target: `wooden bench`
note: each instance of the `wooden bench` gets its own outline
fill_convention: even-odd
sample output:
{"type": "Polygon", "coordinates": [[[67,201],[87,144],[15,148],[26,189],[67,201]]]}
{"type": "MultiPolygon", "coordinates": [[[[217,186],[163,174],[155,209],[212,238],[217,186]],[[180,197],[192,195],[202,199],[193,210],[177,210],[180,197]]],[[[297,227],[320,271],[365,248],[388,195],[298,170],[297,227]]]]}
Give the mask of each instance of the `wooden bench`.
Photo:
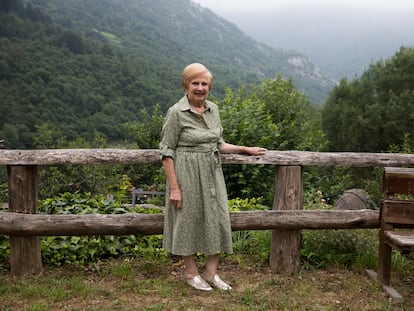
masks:
{"type": "MultiPolygon", "coordinates": [[[[132,206],[135,207],[135,205],[138,199],[142,199],[146,201],[148,197],[153,197],[159,195],[165,195],[165,192],[153,191],[149,191],[141,189],[133,189],[132,194],[132,206]]],[[[140,203],[142,203],[141,201],[140,203]]]]}
{"type": "Polygon", "coordinates": [[[380,282],[383,288],[395,302],[402,302],[403,298],[395,289],[390,286],[391,261],[393,248],[404,255],[409,254],[414,246],[414,230],[409,230],[414,228],[414,168],[394,168],[388,167],[384,169],[383,178],[383,199],[381,204],[380,215],[379,248],[378,269],[378,274],[368,269],[367,271],[370,276],[380,282]]]}

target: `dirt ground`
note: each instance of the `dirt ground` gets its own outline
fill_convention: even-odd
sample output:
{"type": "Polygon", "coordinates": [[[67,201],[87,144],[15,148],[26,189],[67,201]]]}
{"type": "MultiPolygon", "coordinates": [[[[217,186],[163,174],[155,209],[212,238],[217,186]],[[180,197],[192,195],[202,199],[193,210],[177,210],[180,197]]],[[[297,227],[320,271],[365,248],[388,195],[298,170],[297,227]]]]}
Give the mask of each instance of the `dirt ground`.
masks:
{"type": "Polygon", "coordinates": [[[225,260],[221,262],[220,275],[233,286],[233,290],[229,292],[214,290],[210,292],[197,291],[188,286],[182,278],[182,266],[180,262],[164,265],[146,263],[132,263],[132,270],[123,273],[119,272],[120,267],[102,265],[97,271],[71,271],[67,268],[47,270],[42,277],[24,279],[25,292],[32,287],[32,292],[19,293],[22,289],[22,281],[10,280],[4,274],[0,280],[2,284],[0,292],[0,310],[146,310],[316,310],[386,310],[399,311],[414,310],[414,276],[394,273],[392,281],[393,285],[405,298],[405,303],[396,304],[391,301],[378,284],[371,280],[365,272],[336,268],[320,270],[302,270],[291,276],[273,274],[268,267],[261,265],[239,263],[233,260],[225,260]],[[87,289],[79,290],[80,285],[71,280],[80,278],[87,289]],[[50,294],[59,287],[63,288],[61,295],[50,294]],[[43,284],[45,279],[49,280],[47,284],[43,284]],[[7,286],[4,282],[10,282],[7,286]]]}

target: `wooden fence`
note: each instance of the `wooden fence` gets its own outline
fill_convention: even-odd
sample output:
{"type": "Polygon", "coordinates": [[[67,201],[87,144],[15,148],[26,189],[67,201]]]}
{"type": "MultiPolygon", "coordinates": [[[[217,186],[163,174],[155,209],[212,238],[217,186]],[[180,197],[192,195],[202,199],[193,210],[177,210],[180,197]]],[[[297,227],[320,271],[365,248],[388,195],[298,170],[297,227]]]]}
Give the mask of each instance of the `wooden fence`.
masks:
{"type": "MultiPolygon", "coordinates": [[[[0,165],[7,165],[9,193],[9,212],[0,213],[0,234],[9,235],[11,252],[10,259],[11,275],[16,276],[42,272],[42,265],[40,247],[40,236],[61,235],[97,235],[162,234],[163,215],[132,214],[102,215],[93,214],[85,215],[47,215],[37,214],[38,183],[38,165],[87,164],[160,164],[159,151],[152,149],[142,150],[120,149],[52,149],[50,150],[0,150],[0,165]]],[[[239,212],[230,214],[232,230],[273,230],[270,248],[270,267],[275,273],[290,274],[300,269],[300,229],[334,229],[379,228],[379,215],[377,210],[303,210],[303,190],[302,167],[307,166],[345,166],[364,167],[407,166],[414,165],[414,155],[408,154],[374,153],[326,153],[295,151],[269,151],[263,156],[250,156],[234,154],[222,154],[222,163],[227,164],[263,164],[276,166],[275,183],[275,194],[272,211],[239,212]]]]}

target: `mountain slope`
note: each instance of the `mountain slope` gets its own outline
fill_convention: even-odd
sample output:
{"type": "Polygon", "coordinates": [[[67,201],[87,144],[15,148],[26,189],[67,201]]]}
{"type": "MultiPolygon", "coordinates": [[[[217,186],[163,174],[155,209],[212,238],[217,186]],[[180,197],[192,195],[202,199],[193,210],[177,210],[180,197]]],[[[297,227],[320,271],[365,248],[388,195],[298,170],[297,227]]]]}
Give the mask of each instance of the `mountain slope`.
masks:
{"type": "Polygon", "coordinates": [[[170,103],[183,93],[176,86],[179,81],[178,73],[154,63],[149,63],[145,60],[129,57],[115,51],[107,44],[83,37],[74,32],[68,31],[50,21],[47,15],[33,8],[13,7],[11,11],[0,6],[0,136],[5,142],[6,148],[21,148],[48,147],[52,141],[59,141],[65,146],[64,139],[71,141],[83,139],[91,142],[100,135],[111,141],[125,140],[124,124],[130,121],[139,121],[141,109],[154,106],[158,103],[170,103]],[[176,76],[178,81],[166,79],[161,89],[162,78],[176,76]]]}
{"type": "Polygon", "coordinates": [[[205,63],[215,75],[214,97],[222,98],[227,87],[237,90],[241,85],[258,84],[264,76],[272,78],[277,74],[290,78],[316,102],[330,90],[330,84],[303,55],[290,51],[276,50],[254,41],[242,33],[233,25],[188,0],[177,0],[172,5],[169,1],[127,0],[114,2],[107,0],[31,0],[4,0],[0,5],[0,137],[6,148],[20,148],[49,147],[57,142],[61,146],[67,146],[69,142],[76,141],[76,146],[98,144],[102,137],[112,143],[126,142],[128,138],[125,123],[141,121],[143,107],[150,112],[158,103],[162,113],[183,94],[180,85],[180,76],[183,67],[191,62],[197,61],[205,63]]]}
{"type": "Polygon", "coordinates": [[[141,56],[152,62],[169,66],[179,70],[190,62],[197,61],[205,63],[214,73],[219,81],[225,81],[224,86],[236,87],[244,83],[254,83],[264,77],[274,78],[276,74],[292,79],[296,86],[303,91],[317,104],[322,104],[333,85],[332,81],[325,78],[317,68],[303,55],[292,50],[275,49],[255,41],[240,31],[237,27],[208,10],[188,0],[126,0],[122,1],[100,0],[68,0],[64,1],[54,0],[32,0],[33,4],[41,8],[50,15],[55,22],[87,36],[101,35],[120,48],[127,51],[128,55],[141,56]],[[233,81],[235,72],[241,78],[233,81]]]}

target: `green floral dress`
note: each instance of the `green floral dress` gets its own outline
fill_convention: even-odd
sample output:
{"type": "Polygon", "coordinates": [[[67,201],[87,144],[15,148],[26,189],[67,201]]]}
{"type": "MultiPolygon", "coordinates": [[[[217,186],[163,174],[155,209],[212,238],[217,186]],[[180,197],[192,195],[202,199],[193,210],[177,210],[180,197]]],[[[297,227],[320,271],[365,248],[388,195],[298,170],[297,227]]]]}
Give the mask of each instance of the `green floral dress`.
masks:
{"type": "Polygon", "coordinates": [[[182,192],[182,209],[177,209],[169,203],[169,187],[167,182],[166,205],[164,224],[163,246],[169,253],[185,256],[200,252],[208,255],[217,254],[223,252],[232,253],[231,225],[228,208],[227,193],[218,150],[220,145],[224,142],[222,136],[222,128],[218,108],[214,103],[206,100],[204,113],[200,115],[192,111],[186,95],[179,102],[169,108],[164,122],[160,147],[161,157],[171,157],[174,161],[176,176],[182,192]]]}

